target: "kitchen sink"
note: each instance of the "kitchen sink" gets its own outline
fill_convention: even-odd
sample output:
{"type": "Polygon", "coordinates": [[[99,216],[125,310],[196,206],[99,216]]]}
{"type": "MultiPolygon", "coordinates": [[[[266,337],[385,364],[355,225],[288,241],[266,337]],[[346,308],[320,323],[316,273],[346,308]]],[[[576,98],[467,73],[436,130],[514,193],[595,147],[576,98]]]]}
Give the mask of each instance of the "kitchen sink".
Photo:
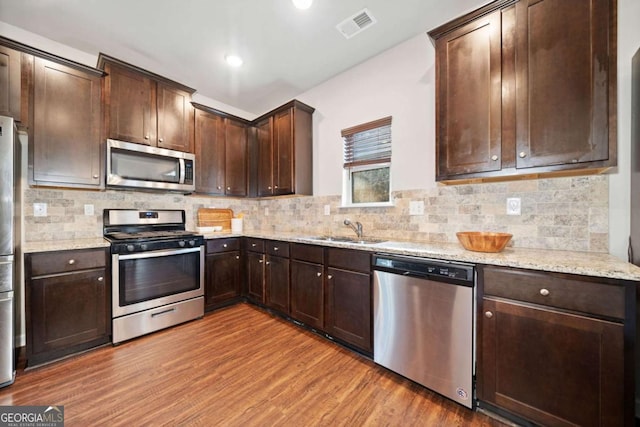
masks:
{"type": "Polygon", "coordinates": [[[386,240],[377,239],[371,238],[345,237],[337,236],[315,236],[309,238],[313,240],[332,242],[339,242],[361,244],[375,244],[385,242],[386,240]]]}

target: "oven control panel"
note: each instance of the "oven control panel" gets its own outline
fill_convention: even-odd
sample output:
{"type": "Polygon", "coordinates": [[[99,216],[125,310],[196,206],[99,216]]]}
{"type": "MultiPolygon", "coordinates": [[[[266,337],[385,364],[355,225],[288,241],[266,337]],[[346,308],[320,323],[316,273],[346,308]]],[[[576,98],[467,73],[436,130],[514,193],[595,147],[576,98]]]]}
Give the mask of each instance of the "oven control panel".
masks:
{"type": "Polygon", "coordinates": [[[201,236],[192,236],[192,237],[181,239],[160,240],[137,242],[131,242],[111,243],[111,254],[127,254],[163,250],[189,248],[204,246],[204,238],[201,236]]]}

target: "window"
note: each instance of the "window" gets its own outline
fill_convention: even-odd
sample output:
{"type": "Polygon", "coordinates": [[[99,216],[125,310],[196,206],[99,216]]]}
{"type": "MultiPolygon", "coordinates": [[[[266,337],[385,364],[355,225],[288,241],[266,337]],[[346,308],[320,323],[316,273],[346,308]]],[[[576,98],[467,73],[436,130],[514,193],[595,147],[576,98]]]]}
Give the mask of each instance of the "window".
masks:
{"type": "Polygon", "coordinates": [[[343,206],[378,206],[391,204],[390,195],[391,179],[390,175],[391,157],[391,116],[343,130],[341,131],[344,142],[344,167],[343,206]]]}

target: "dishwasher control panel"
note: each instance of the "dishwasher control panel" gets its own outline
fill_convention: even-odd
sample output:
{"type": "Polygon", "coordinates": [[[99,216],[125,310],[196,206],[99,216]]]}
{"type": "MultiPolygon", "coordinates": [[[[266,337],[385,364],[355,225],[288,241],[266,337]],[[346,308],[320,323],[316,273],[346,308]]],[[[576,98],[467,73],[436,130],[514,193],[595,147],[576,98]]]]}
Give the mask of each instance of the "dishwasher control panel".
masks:
{"type": "Polygon", "coordinates": [[[472,283],[474,279],[474,266],[470,264],[466,264],[442,260],[438,260],[410,257],[386,255],[375,255],[373,261],[374,269],[389,271],[397,274],[406,275],[447,278],[459,281],[472,283]]]}

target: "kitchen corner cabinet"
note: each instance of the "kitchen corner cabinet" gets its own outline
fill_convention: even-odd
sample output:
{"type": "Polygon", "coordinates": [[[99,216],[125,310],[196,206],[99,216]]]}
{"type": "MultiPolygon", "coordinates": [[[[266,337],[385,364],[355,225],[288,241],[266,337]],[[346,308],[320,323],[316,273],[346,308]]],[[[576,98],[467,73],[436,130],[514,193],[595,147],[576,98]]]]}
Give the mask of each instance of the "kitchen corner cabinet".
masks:
{"type": "Polygon", "coordinates": [[[103,146],[102,137],[101,72],[85,67],[64,64],[41,58],[35,56],[33,63],[33,124],[29,129],[29,150],[28,154],[29,184],[40,186],[80,187],[97,189],[104,187],[103,146]]]}
{"type": "Polygon", "coordinates": [[[324,329],[325,293],[324,250],[322,246],[293,243],[291,247],[291,305],[290,314],[292,318],[312,328],[322,330],[324,329]]]}
{"type": "Polygon", "coordinates": [[[198,104],[194,104],[196,108],[195,113],[195,152],[197,165],[196,170],[196,192],[201,194],[236,196],[242,197],[247,195],[248,187],[248,122],[238,118],[232,118],[224,113],[209,109],[198,104]]]}
{"type": "Polygon", "coordinates": [[[289,275],[290,271],[289,250],[289,243],[285,242],[266,240],[265,245],[265,305],[287,315],[289,314],[290,298],[290,280],[289,275]]]}
{"type": "Polygon", "coordinates": [[[21,52],[2,45],[0,45],[0,114],[14,118],[17,122],[21,122],[22,111],[21,107],[22,93],[21,52]]]}
{"type": "Polygon", "coordinates": [[[110,280],[106,266],[107,250],[101,249],[93,249],[25,254],[26,312],[26,348],[27,366],[33,366],[110,342],[111,330],[111,293],[110,280]]]}
{"type": "Polygon", "coordinates": [[[634,398],[631,350],[625,342],[625,335],[632,335],[635,321],[628,318],[633,315],[625,307],[625,299],[635,300],[635,287],[615,280],[590,278],[556,273],[547,273],[500,267],[480,266],[478,270],[479,286],[483,295],[478,313],[478,350],[477,395],[481,406],[495,407],[540,425],[632,425],[634,398]]]}
{"type": "Polygon", "coordinates": [[[257,196],[274,196],[291,194],[312,195],[312,115],[315,109],[295,100],[259,118],[254,121],[256,140],[255,148],[257,152],[257,196]]]}
{"type": "Polygon", "coordinates": [[[240,296],[240,282],[241,278],[240,261],[240,238],[230,238],[228,239],[212,239],[206,241],[205,280],[205,310],[208,311],[226,305],[239,301],[240,296]]]}
{"type": "Polygon", "coordinates": [[[616,165],[616,72],[617,68],[616,17],[617,9],[616,0],[601,0],[570,2],[559,0],[498,0],[428,33],[435,40],[436,58],[436,179],[440,181],[557,172],[570,170],[603,169],[616,165]]]}
{"type": "Polygon", "coordinates": [[[372,300],[371,277],[371,261],[369,252],[335,248],[327,248],[326,291],[327,297],[325,330],[329,335],[356,347],[368,354],[372,354],[373,349],[372,334],[372,300]]]}
{"type": "Polygon", "coordinates": [[[246,284],[245,288],[247,298],[251,301],[258,304],[264,304],[264,297],[265,293],[264,286],[264,279],[265,275],[264,268],[264,240],[252,238],[243,239],[245,262],[245,280],[246,284]]]}
{"type": "Polygon", "coordinates": [[[98,67],[105,71],[104,87],[106,108],[105,121],[108,138],[180,151],[193,153],[193,108],[191,104],[191,97],[195,90],[102,54],[98,60],[98,67]]]}

